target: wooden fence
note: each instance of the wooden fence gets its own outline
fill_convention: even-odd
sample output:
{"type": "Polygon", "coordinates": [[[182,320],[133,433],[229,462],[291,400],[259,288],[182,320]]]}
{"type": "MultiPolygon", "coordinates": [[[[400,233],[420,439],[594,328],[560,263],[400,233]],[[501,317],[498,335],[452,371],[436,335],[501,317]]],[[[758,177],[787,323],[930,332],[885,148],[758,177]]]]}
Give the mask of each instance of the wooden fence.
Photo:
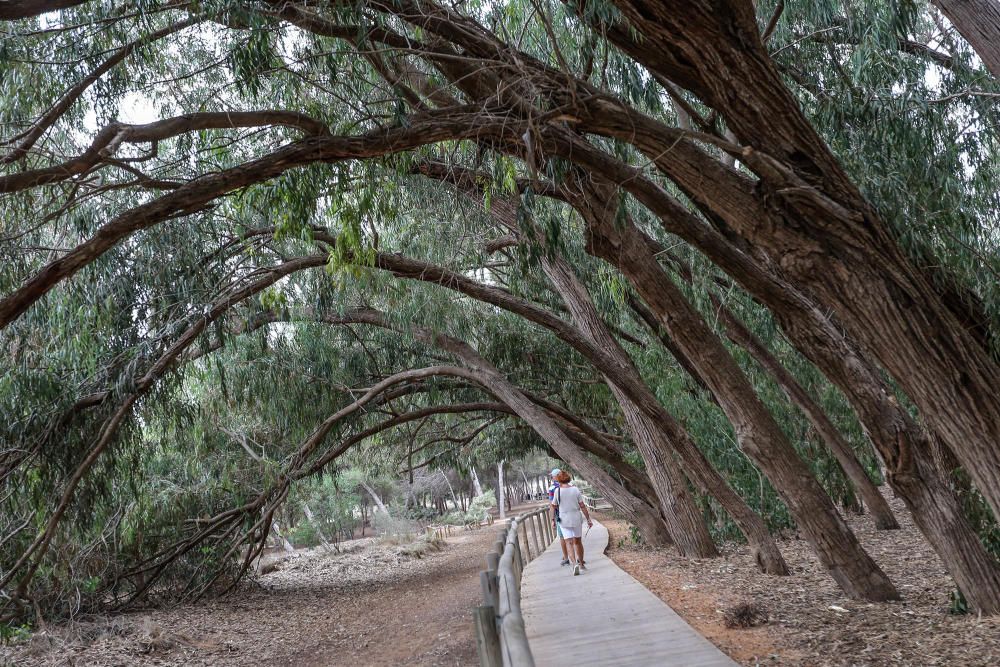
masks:
{"type": "Polygon", "coordinates": [[[599,496],[593,496],[586,495],[582,496],[584,503],[589,510],[603,510],[612,509],[612,505],[603,498],[599,496]]]}
{"type": "Polygon", "coordinates": [[[494,519],[492,515],[487,514],[485,518],[479,522],[472,522],[466,523],[460,527],[452,524],[446,524],[436,525],[432,524],[425,527],[426,534],[430,537],[434,537],[438,539],[444,539],[453,535],[460,529],[466,531],[476,530],[482,527],[493,525],[494,519]]]}
{"type": "Polygon", "coordinates": [[[476,608],[473,613],[478,653],[481,667],[535,667],[528,643],[520,607],[520,584],[524,567],[547,548],[557,535],[548,518],[548,505],[513,518],[507,527],[499,530],[493,551],[486,556],[486,569],[480,573],[483,598],[483,605],[476,608]]]}

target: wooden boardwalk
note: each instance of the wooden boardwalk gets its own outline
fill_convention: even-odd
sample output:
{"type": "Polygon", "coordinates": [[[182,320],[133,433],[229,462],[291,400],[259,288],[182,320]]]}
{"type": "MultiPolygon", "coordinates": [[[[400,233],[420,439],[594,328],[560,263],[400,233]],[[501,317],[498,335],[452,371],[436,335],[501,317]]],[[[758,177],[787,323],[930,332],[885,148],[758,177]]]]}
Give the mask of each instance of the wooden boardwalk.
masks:
{"type": "Polygon", "coordinates": [[[608,540],[608,530],[596,521],[583,541],[588,570],[575,578],[568,567],[560,567],[561,552],[558,540],[524,569],[521,590],[521,605],[529,643],[536,665],[545,665],[657,667],[736,667],[735,663],[690,626],[663,602],[604,555],[608,540]]]}

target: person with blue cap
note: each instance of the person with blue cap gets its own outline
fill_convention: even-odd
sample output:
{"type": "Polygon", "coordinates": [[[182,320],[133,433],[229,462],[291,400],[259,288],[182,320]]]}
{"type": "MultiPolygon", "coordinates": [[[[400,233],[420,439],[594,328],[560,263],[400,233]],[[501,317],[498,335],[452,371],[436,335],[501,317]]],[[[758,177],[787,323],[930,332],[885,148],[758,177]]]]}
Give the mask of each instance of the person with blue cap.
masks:
{"type": "MultiPolygon", "coordinates": [[[[561,566],[566,566],[570,564],[566,541],[558,518],[558,509],[556,509],[554,514],[553,521],[559,539],[563,557],[561,566]]],[[[555,491],[559,488],[559,484],[556,478],[562,471],[558,468],[554,468],[550,474],[550,486],[548,489],[548,495],[550,507],[552,506],[555,496],[555,491]]]]}

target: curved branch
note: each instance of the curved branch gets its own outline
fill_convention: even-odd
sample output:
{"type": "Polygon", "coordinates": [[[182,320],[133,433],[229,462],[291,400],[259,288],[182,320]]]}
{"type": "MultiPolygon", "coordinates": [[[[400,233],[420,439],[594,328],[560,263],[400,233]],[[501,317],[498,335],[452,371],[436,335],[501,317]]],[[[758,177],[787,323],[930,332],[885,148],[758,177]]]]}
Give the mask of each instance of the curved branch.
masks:
{"type": "Polygon", "coordinates": [[[68,90],[48,111],[35,121],[29,129],[9,141],[19,141],[18,145],[8,154],[0,159],[0,164],[7,164],[16,160],[25,155],[35,143],[65,112],[82,94],[102,76],[125,59],[139,48],[200,22],[202,18],[191,17],[127,44],[102,63],[80,82],[68,90]]]}
{"type": "Polygon", "coordinates": [[[43,14],[68,8],[83,4],[89,0],[6,0],[0,3],[0,20],[7,21],[29,18],[43,14]]]}
{"type": "MultiPolygon", "coordinates": [[[[116,122],[108,125],[98,132],[90,146],[85,152],[58,165],[16,173],[0,178],[0,193],[11,193],[38,186],[61,181],[88,172],[96,166],[110,161],[120,144],[153,143],[191,132],[210,129],[228,129],[270,126],[287,126],[302,130],[308,135],[329,135],[325,125],[307,115],[292,111],[270,110],[249,112],[206,112],[186,114],[139,125],[116,122]]],[[[6,157],[2,162],[10,162],[6,157]]]]}
{"type": "Polygon", "coordinates": [[[423,145],[440,141],[475,137],[499,126],[517,132],[517,124],[508,122],[502,117],[494,117],[477,106],[420,115],[405,127],[382,129],[357,137],[316,136],[293,143],[256,160],[194,180],[150,202],[120,214],[98,230],[94,236],[44,267],[0,303],[0,329],[6,327],[61,281],[71,276],[129,236],[171,218],[196,212],[216,198],[243,187],[271,179],[293,168],[316,162],[336,162],[352,159],[368,158],[405,151],[423,145]]]}
{"type": "Polygon", "coordinates": [[[326,255],[312,255],[295,259],[273,268],[262,277],[217,299],[205,313],[196,317],[185,331],[147,371],[136,383],[135,389],[119,406],[115,412],[105,423],[97,440],[68,482],[61,498],[42,531],[0,581],[0,589],[7,585],[31,557],[36,556],[19,582],[18,591],[22,596],[35,572],[54,535],[56,527],[67,510],[79,484],[111,442],[135,403],[152,388],[156,381],[167,372],[182,353],[196,340],[209,324],[220,317],[233,306],[249,297],[262,291],[287,275],[306,269],[324,266],[327,261],[326,255]]]}

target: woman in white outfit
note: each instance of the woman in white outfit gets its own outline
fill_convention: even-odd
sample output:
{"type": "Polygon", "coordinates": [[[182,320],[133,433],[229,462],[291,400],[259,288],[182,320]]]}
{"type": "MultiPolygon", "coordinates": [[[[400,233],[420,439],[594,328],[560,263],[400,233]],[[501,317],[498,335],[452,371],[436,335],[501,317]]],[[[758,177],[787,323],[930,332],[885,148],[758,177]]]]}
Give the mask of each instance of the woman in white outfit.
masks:
{"type": "Polygon", "coordinates": [[[584,550],[582,542],[582,525],[585,517],[588,527],[593,525],[579,489],[570,485],[570,475],[565,471],[561,471],[554,479],[560,484],[553,495],[550,512],[553,524],[555,524],[558,516],[558,522],[568,546],[569,557],[573,566],[573,574],[578,575],[581,569],[586,569],[584,562],[584,550]]]}

